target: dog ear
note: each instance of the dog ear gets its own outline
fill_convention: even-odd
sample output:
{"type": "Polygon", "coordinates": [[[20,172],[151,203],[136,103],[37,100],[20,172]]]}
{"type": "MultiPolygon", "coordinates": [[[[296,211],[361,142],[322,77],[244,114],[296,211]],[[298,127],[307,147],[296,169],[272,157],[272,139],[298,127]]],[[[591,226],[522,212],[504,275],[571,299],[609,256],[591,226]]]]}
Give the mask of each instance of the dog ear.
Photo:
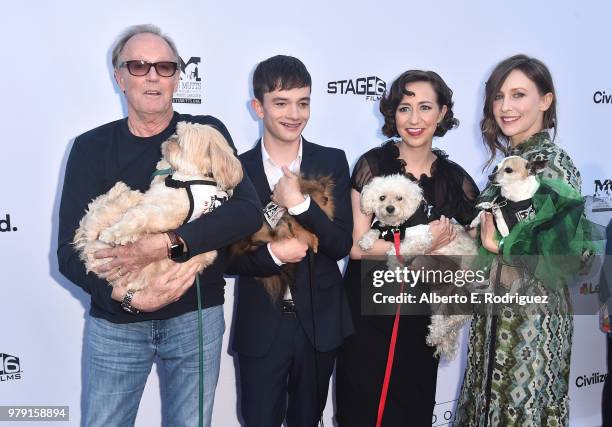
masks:
{"type": "Polygon", "coordinates": [[[536,157],[535,159],[526,163],[526,168],[528,171],[530,175],[535,175],[540,172],[544,170],[546,168],[548,161],[547,159],[539,157],[536,157]]]}
{"type": "Polygon", "coordinates": [[[182,138],[189,129],[189,125],[193,124],[183,121],[177,123],[176,128],[176,134],[178,135],[179,139],[183,139],[182,138]]]}
{"type": "Polygon", "coordinates": [[[366,215],[372,215],[374,212],[374,207],[375,205],[373,200],[376,196],[375,187],[375,183],[378,178],[378,176],[371,181],[363,187],[360,196],[360,208],[362,213],[366,215]]]}
{"type": "Polygon", "coordinates": [[[243,172],[240,160],[237,158],[229,144],[220,132],[213,127],[207,126],[209,129],[209,153],[211,161],[211,170],[214,178],[221,189],[225,190],[232,189],[238,185],[243,180],[243,172]]]}
{"type": "Polygon", "coordinates": [[[178,141],[178,137],[175,133],[167,140],[161,145],[161,150],[163,157],[170,165],[173,169],[177,170],[180,162],[181,150],[178,141]]]}

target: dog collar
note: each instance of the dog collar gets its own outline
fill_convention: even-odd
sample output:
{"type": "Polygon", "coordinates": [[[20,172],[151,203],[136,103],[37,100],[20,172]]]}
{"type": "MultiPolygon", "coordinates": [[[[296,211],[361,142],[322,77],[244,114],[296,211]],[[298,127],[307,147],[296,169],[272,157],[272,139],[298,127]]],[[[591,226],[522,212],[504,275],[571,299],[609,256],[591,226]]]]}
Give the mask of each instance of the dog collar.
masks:
{"type": "Polygon", "coordinates": [[[175,171],[171,168],[167,168],[165,169],[157,170],[154,172],[152,174],[151,178],[153,178],[156,176],[170,175],[174,173],[175,171]]]}

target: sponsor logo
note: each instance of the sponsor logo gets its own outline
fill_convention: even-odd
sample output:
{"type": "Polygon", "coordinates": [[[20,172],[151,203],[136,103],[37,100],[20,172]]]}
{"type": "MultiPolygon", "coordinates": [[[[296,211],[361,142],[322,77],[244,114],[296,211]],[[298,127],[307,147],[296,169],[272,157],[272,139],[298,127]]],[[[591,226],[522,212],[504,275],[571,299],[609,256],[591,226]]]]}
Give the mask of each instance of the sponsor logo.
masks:
{"type": "Polygon", "coordinates": [[[575,383],[578,388],[585,387],[597,384],[602,383],[607,379],[608,373],[604,374],[599,372],[595,372],[590,375],[584,375],[576,377],[575,383]]]}
{"type": "Polygon", "coordinates": [[[179,58],[180,80],[177,89],[174,94],[173,99],[174,103],[202,104],[202,84],[199,70],[199,66],[201,61],[201,57],[192,57],[186,62],[181,58],[179,58]]]}
{"type": "Polygon", "coordinates": [[[599,287],[600,286],[596,285],[594,287],[592,283],[583,283],[581,287],[580,288],[580,294],[584,295],[595,294],[599,293],[599,287]]]}
{"type": "Polygon", "coordinates": [[[0,232],[14,232],[19,230],[16,226],[11,226],[11,218],[9,214],[7,214],[3,217],[0,216],[0,232]]]}
{"type": "Polygon", "coordinates": [[[3,382],[13,380],[17,380],[21,379],[21,370],[20,361],[18,357],[7,354],[0,353],[0,382],[3,382]]]}
{"type": "Polygon", "coordinates": [[[612,179],[606,179],[602,180],[596,179],[598,180],[594,180],[594,191],[593,200],[591,208],[592,212],[597,212],[612,211],[612,179]]]}
{"type": "Polygon", "coordinates": [[[608,94],[607,95],[605,91],[595,91],[593,95],[593,102],[597,104],[612,104],[612,94],[608,94]]]}
{"type": "Polygon", "coordinates": [[[369,76],[367,77],[362,77],[351,80],[343,80],[328,82],[327,91],[328,94],[357,95],[365,96],[365,100],[370,101],[379,101],[386,89],[386,82],[377,76],[369,76]]]}

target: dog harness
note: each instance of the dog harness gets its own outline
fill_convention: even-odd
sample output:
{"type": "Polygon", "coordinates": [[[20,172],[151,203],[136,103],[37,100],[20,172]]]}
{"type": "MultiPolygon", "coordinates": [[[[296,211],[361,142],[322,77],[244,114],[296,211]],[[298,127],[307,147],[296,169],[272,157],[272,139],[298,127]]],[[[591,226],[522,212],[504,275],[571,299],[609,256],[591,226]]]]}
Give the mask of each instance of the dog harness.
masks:
{"type": "Polygon", "coordinates": [[[165,186],[172,188],[184,188],[187,193],[189,201],[189,211],[183,224],[190,222],[203,214],[211,212],[229,199],[229,195],[225,191],[218,189],[217,184],[214,180],[197,180],[181,181],[173,179],[172,175],[168,175],[165,180],[165,186]]]}
{"type": "Polygon", "coordinates": [[[534,208],[532,198],[516,202],[511,201],[503,197],[499,197],[490,202],[480,203],[478,207],[492,213],[494,217],[497,228],[503,238],[507,236],[516,224],[535,218],[536,212],[534,208]]]}
{"type": "Polygon", "coordinates": [[[405,236],[405,232],[406,228],[428,223],[431,215],[431,207],[424,199],[420,207],[414,212],[412,216],[400,224],[396,226],[387,225],[376,218],[370,228],[380,231],[380,239],[391,242],[394,242],[394,233],[399,233],[400,240],[403,240],[405,236]]]}

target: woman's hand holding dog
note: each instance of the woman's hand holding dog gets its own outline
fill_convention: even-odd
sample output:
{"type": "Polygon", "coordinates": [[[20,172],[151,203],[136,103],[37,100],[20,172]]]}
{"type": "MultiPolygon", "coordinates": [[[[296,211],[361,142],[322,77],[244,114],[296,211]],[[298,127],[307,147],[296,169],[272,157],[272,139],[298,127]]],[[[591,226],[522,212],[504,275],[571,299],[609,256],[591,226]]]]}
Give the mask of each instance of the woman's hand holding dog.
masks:
{"type": "Polygon", "coordinates": [[[456,236],[456,231],[452,225],[449,219],[442,215],[439,220],[436,220],[429,223],[429,230],[432,235],[433,239],[431,247],[428,253],[431,254],[435,254],[435,251],[449,244],[456,236]]]}
{"type": "MultiPolygon", "coordinates": [[[[134,294],[131,305],[136,309],[142,312],[151,312],[156,311],[176,301],[193,285],[198,268],[197,264],[181,275],[181,264],[177,264],[176,266],[156,278],[153,282],[148,284],[148,286],[134,294]]],[[[122,301],[124,296],[127,291],[125,287],[129,282],[134,273],[131,273],[122,277],[116,282],[111,295],[112,299],[119,302],[122,301]]]]}
{"type": "Polygon", "coordinates": [[[270,249],[274,255],[283,263],[295,263],[301,261],[305,256],[309,246],[306,243],[302,242],[296,238],[291,238],[270,242],[270,249]]]}
{"type": "Polygon", "coordinates": [[[481,229],[480,229],[482,245],[489,251],[496,254],[499,252],[499,243],[496,237],[496,229],[492,213],[483,212],[484,217],[481,220],[481,229]]]}

